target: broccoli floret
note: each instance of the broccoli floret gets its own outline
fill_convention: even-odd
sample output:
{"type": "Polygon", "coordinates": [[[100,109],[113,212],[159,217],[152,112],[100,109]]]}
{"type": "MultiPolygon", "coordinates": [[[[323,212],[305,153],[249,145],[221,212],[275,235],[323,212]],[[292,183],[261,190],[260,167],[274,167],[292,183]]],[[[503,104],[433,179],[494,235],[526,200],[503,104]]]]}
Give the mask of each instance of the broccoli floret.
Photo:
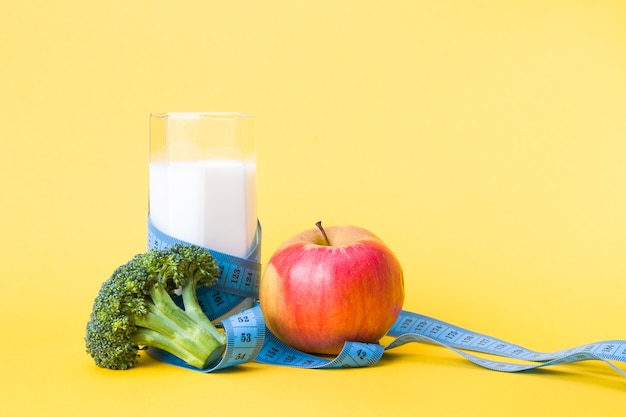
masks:
{"type": "Polygon", "coordinates": [[[190,365],[200,369],[206,368],[221,357],[226,345],[225,335],[217,329],[206,316],[198,302],[196,288],[202,285],[211,286],[217,281],[218,271],[216,262],[208,250],[192,245],[175,244],[164,250],[153,250],[137,255],[127,263],[117,268],[109,279],[104,282],[94,302],[93,310],[86,328],[86,349],[99,367],[122,370],[134,367],[139,360],[139,350],[149,347],[159,348],[176,356],[190,365]],[[174,300],[178,289],[183,308],[179,307],[174,300]]]}

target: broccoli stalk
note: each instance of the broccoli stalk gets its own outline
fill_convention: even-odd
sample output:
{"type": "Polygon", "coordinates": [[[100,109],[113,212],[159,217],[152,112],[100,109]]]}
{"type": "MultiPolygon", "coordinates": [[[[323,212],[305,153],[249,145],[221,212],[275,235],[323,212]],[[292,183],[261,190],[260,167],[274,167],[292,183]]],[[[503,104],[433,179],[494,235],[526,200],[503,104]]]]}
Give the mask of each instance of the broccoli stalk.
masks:
{"type": "Polygon", "coordinates": [[[198,302],[195,289],[201,285],[211,285],[216,282],[218,271],[215,260],[206,249],[195,246],[176,244],[164,250],[152,250],[136,256],[127,263],[117,268],[109,279],[104,282],[94,302],[85,338],[87,350],[98,366],[111,369],[126,369],[134,367],[138,361],[140,348],[153,347],[166,351],[199,369],[205,368],[220,358],[225,349],[225,337],[208,319],[198,302]],[[180,290],[183,308],[179,307],[173,300],[176,288],[180,290]]]}

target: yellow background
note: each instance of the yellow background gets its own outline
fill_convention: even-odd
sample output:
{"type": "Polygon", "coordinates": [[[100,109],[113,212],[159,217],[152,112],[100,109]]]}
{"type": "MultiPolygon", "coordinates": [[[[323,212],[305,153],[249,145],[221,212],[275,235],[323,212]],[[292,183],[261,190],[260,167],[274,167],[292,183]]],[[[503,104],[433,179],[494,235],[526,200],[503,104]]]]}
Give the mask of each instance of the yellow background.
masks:
{"type": "Polygon", "coordinates": [[[398,415],[618,416],[626,406],[626,379],[599,362],[559,366],[544,371],[518,374],[497,373],[475,366],[443,348],[414,344],[391,351],[377,368],[321,372],[250,364],[208,376],[181,370],[143,357],[139,367],[125,373],[98,369],[84,351],[84,327],[99,286],[115,267],[146,247],[148,114],[155,111],[246,111],[254,114],[258,153],[258,212],[264,228],[263,255],[264,262],[282,241],[321,220],[326,224],[356,224],[376,232],[396,253],[405,268],[406,308],[539,350],[553,350],[604,339],[625,338],[624,309],[626,262],[626,4],[620,0],[332,1],[4,1],[0,6],[0,212],[2,260],[0,264],[0,402],[7,415],[259,415],[398,415]]]}

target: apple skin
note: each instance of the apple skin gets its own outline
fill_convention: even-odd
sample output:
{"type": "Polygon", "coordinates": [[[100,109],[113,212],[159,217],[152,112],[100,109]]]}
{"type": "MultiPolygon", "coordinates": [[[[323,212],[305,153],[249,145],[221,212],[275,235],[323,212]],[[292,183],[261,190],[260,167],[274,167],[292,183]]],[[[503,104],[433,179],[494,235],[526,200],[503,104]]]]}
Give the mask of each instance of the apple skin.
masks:
{"type": "Polygon", "coordinates": [[[296,235],[281,245],[268,261],[260,283],[260,304],[268,328],[284,343],[299,350],[311,353],[336,355],[347,341],[376,343],[388,332],[400,313],[404,299],[403,270],[398,260],[392,252],[377,236],[365,229],[355,226],[335,226],[324,228],[331,246],[327,244],[320,230],[315,228],[296,235]]]}

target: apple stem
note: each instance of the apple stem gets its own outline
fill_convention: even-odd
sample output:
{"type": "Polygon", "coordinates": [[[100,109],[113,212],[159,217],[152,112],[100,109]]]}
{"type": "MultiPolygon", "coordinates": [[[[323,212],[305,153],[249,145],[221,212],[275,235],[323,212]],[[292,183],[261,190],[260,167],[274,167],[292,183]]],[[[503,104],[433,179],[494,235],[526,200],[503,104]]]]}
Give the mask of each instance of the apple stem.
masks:
{"type": "Polygon", "coordinates": [[[332,246],[329,240],[327,235],[322,226],[322,222],[320,221],[319,221],[315,224],[317,228],[318,227],[322,234],[328,246],[332,246]]]}

